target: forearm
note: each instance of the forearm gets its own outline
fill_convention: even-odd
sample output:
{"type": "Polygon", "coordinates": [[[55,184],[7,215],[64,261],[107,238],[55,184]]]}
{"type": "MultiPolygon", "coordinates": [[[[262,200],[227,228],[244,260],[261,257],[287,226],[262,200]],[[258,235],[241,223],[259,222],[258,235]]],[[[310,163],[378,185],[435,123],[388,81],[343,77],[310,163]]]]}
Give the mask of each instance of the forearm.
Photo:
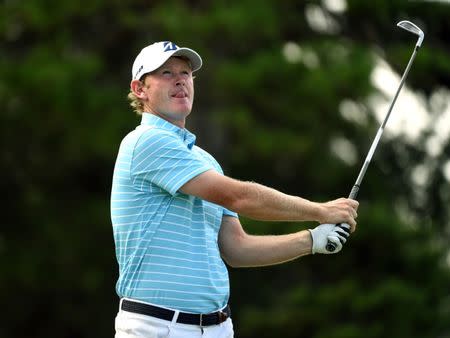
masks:
{"type": "Polygon", "coordinates": [[[343,198],[324,203],[316,203],[300,197],[288,195],[271,188],[252,182],[243,182],[220,174],[213,170],[209,170],[195,177],[184,184],[180,189],[182,193],[198,197],[202,199],[225,207],[249,218],[260,220],[277,221],[317,221],[320,223],[339,223],[343,222],[351,225],[353,230],[356,224],[355,219],[358,202],[343,198]]]}
{"type": "Polygon", "coordinates": [[[240,214],[252,219],[274,221],[319,221],[321,217],[320,214],[321,210],[319,204],[300,197],[288,195],[271,188],[252,182],[243,182],[243,187],[242,192],[239,197],[232,202],[230,208],[240,214]]]}
{"type": "Polygon", "coordinates": [[[233,238],[233,250],[222,250],[229,253],[224,257],[225,261],[231,266],[236,267],[245,267],[275,265],[283,263],[311,253],[312,241],[309,231],[306,230],[286,235],[266,236],[254,236],[243,233],[233,238]]]}

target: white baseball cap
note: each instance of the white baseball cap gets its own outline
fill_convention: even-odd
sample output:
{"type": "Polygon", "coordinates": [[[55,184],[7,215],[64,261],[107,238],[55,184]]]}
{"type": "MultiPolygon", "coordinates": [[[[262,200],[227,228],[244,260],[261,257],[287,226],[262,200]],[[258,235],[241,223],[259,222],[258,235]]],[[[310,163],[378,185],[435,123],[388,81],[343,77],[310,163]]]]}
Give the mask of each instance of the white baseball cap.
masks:
{"type": "Polygon", "coordinates": [[[191,49],[183,47],[178,47],[175,43],[168,41],[163,41],[154,43],[142,49],[134,61],[132,69],[132,80],[140,79],[145,74],[155,70],[165,63],[171,56],[182,56],[186,57],[190,60],[193,72],[201,68],[202,64],[202,59],[198,53],[191,49]]]}

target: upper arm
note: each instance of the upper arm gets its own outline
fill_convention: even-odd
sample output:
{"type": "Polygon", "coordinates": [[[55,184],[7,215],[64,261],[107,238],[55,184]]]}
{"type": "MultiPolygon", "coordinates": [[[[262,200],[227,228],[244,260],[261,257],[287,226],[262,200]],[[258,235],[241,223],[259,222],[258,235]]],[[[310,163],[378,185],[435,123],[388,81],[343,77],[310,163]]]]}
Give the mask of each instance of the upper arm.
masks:
{"type": "Polygon", "coordinates": [[[186,194],[195,196],[213,203],[217,204],[234,211],[244,188],[244,183],[221,174],[214,170],[208,170],[196,176],[181,186],[180,191],[186,194]]]}
{"type": "Polygon", "coordinates": [[[221,255],[225,262],[227,262],[231,266],[239,266],[238,259],[242,258],[241,255],[240,250],[247,235],[244,230],[238,218],[229,216],[225,216],[222,218],[222,222],[219,233],[218,242],[221,255]]]}

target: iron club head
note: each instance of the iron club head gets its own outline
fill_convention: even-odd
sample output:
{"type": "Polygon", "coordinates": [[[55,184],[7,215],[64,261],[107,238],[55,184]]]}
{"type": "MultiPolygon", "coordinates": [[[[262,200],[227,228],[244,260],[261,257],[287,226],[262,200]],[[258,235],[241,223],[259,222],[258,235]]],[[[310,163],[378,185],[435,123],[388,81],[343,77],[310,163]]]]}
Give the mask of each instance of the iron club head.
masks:
{"type": "Polygon", "coordinates": [[[399,27],[415,34],[419,36],[416,46],[419,47],[420,47],[424,38],[424,34],[423,32],[418,26],[411,22],[406,20],[404,20],[397,23],[398,28],[399,27]]]}

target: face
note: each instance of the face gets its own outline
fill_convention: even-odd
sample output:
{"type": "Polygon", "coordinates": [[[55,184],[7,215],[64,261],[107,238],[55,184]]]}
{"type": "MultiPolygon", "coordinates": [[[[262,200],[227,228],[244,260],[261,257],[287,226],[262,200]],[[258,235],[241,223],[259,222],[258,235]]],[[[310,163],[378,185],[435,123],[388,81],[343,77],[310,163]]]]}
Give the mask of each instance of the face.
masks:
{"type": "Polygon", "coordinates": [[[192,71],[188,62],[184,59],[176,57],[171,57],[158,69],[148,74],[141,82],[145,110],[159,116],[172,123],[181,127],[184,127],[185,120],[191,111],[194,97],[194,92],[192,71]]]}

